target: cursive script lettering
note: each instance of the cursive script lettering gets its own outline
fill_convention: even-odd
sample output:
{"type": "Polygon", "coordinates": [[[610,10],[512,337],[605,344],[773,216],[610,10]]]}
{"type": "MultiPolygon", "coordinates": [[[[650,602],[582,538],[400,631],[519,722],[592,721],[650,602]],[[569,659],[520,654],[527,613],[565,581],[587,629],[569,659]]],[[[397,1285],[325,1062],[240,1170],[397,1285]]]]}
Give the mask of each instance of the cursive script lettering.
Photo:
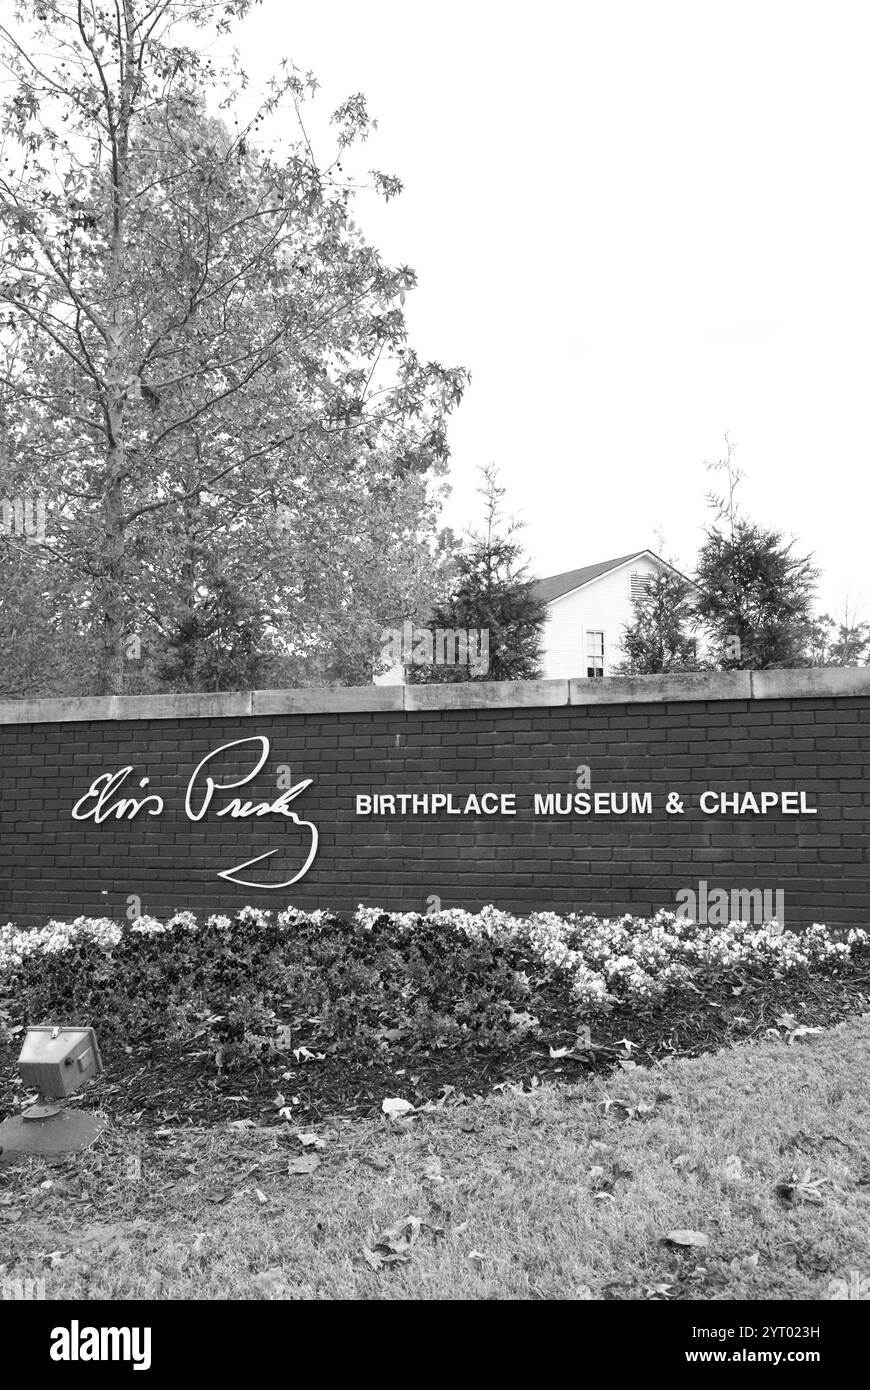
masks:
{"type": "MultiPolygon", "coordinates": [[[[270,742],[266,736],[255,736],[226,743],[205,756],[195,768],[187,786],[184,805],[188,820],[199,822],[211,807],[216,791],[235,790],[253,781],[262,770],[269,758],[270,742]],[[247,745],[258,745],[258,752],[253,766],[244,775],[218,782],[206,769],[222,752],[247,745]]],[[[291,877],[279,883],[261,883],[240,877],[240,873],[280,852],[276,848],[226,870],[218,871],[218,876],[241,886],[277,890],[291,886],[307,873],[317,853],[319,833],[314,823],[302,819],[289,807],[313,782],[308,778],[283,791],[273,800],[250,801],[235,797],[215,811],[216,816],[237,819],[279,814],[310,833],[309,851],[303,867],[291,877]]],[[[164,799],[155,792],[140,798],[128,797],[112,800],[133,770],[131,765],[112,772],[104,772],[94,779],[89,789],[75,804],[71,813],[75,820],[93,819],[98,825],[109,817],[131,820],[143,810],[153,817],[164,811],[164,799]]],[[[143,788],[148,785],[150,778],[142,777],[139,784],[143,788]]]]}
{"type": "MultiPolygon", "coordinates": [[[[164,808],[163,798],[156,794],[150,794],[142,798],[123,798],[112,805],[108,804],[112,796],[133,770],[132,766],[127,766],[114,773],[106,772],[94,779],[88,791],[76,803],[72,812],[73,818],[79,820],[93,819],[98,825],[113,814],[119,820],[125,817],[130,821],[145,808],[149,802],[155,803],[155,809],[149,809],[148,814],[154,816],[161,814],[164,808]],[[91,801],[95,802],[89,809],[85,809],[91,801]]],[[[146,786],[150,780],[146,777],[140,780],[140,786],[146,786]]]]}

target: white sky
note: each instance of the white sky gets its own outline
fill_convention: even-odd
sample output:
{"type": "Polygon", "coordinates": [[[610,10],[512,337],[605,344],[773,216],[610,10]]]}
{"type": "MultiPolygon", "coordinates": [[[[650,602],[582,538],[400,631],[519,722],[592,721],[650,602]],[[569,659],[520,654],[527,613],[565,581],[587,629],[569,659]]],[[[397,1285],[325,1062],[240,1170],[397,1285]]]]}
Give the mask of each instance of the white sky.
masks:
{"type": "Polygon", "coordinates": [[[236,33],[251,77],[262,79],[282,55],[316,72],[330,109],[351,92],[363,90],[380,127],[365,151],[366,164],[401,176],[406,191],[384,208],[366,204],[362,227],[389,260],[414,266],[420,283],[406,303],[411,340],[421,355],[469,367],[473,381],[451,427],[453,495],[445,519],[459,530],[476,517],[476,467],[492,459],[500,466],[511,509],[527,520],[526,542],[535,571],[547,575],[655,544],[654,530],[664,530],[667,554],[690,568],[706,521],[704,459],[721,456],[727,429],[747,477],[741,492],[749,516],[795,535],[823,568],[822,606],[840,611],[847,597],[870,615],[867,404],[870,361],[870,199],[868,193],[870,6],[859,0],[540,0],[534,5],[481,1],[318,0],[308,5],[268,0],[236,33]]]}

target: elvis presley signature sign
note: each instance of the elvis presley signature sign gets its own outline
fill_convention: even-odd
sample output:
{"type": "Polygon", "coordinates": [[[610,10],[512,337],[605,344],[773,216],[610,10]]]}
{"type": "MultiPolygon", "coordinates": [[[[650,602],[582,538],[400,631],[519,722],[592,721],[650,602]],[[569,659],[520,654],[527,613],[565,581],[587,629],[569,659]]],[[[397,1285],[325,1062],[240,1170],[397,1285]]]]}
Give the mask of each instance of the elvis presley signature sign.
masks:
{"type": "MultiPolygon", "coordinates": [[[[253,781],[263,769],[270,755],[270,740],[260,735],[241,739],[222,745],[205,756],[196,767],[187,785],[184,805],[187,818],[193,822],[201,821],[212,805],[215,793],[238,789],[253,781]],[[217,781],[207,769],[214,759],[226,751],[247,744],[260,745],[260,752],[253,767],[241,776],[231,780],[217,781]]],[[[247,801],[235,796],[214,811],[217,816],[238,819],[276,815],[284,816],[310,832],[310,845],[305,863],[293,876],[280,883],[259,883],[238,876],[244,871],[278,853],[277,848],[218,873],[221,878],[248,887],[276,890],[288,887],[305,876],[314,860],[318,845],[318,830],[312,822],[303,820],[288,806],[311,785],[313,779],[308,778],[288,788],[272,801],[247,801]]],[[[75,804],[72,811],[73,819],[81,821],[90,819],[98,825],[110,818],[132,820],[141,813],[154,817],[162,815],[165,805],[164,798],[154,791],[142,796],[119,796],[120,789],[134,771],[131,764],[111,772],[105,772],[96,777],[88,790],[75,804]]],[[[139,788],[144,789],[151,783],[147,776],[139,779],[139,788]]]]}

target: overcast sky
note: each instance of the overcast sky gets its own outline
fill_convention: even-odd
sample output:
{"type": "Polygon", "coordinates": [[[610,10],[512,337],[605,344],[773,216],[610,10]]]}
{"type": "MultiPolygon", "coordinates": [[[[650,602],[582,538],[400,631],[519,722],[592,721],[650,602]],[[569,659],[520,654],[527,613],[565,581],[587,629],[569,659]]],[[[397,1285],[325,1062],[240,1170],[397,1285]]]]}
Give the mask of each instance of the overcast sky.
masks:
{"type": "Polygon", "coordinates": [[[870,212],[867,146],[870,127],[870,5],[849,0],[610,0],[466,1],[320,0],[312,5],[268,0],[237,32],[245,65],[260,79],[282,55],[316,72],[329,105],[360,89],[380,122],[365,162],[401,176],[406,191],[383,209],[367,204],[360,222],[386,258],[414,266],[420,283],[406,303],[412,343],[422,355],[469,367],[473,381],[451,427],[453,495],[445,518],[460,529],[475,515],[476,467],[491,460],[500,466],[512,509],[527,521],[526,542],[536,572],[546,575],[650,546],[661,528],[668,555],[690,568],[701,538],[709,479],[702,461],[722,455],[726,430],[737,447],[745,509],[752,518],[795,535],[823,567],[822,605],[839,611],[847,598],[870,618],[868,440],[870,361],[870,212]]]}

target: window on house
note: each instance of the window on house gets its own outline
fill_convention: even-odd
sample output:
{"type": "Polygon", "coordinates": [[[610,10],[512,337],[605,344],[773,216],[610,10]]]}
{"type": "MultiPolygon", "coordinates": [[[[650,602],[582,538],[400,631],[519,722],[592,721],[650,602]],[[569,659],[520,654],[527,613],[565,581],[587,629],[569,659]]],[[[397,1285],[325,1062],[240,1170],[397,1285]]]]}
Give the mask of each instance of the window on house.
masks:
{"type": "Polygon", "coordinates": [[[632,601],[636,600],[643,596],[647,591],[651,582],[652,576],[648,574],[633,572],[630,577],[630,596],[632,601]]]}
{"type": "Polygon", "coordinates": [[[604,649],[605,635],[603,631],[586,631],[587,677],[604,677],[604,649]]]}

